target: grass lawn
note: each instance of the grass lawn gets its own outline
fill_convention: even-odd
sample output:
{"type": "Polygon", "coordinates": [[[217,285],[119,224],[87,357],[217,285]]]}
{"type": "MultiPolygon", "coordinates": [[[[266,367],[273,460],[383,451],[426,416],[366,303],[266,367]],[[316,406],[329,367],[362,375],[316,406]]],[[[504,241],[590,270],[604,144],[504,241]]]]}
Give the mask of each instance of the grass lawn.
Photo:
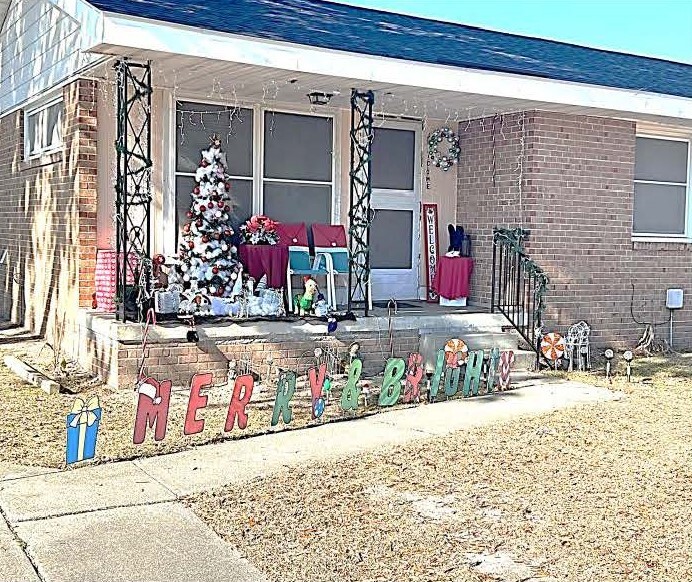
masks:
{"type": "MultiPolygon", "coordinates": [[[[273,581],[388,581],[431,582],[505,580],[597,582],[692,580],[692,356],[635,360],[633,384],[616,377],[612,387],[624,392],[624,398],[509,422],[328,463],[308,465],[255,481],[240,489],[236,486],[193,496],[187,503],[224,538],[233,544],[273,581]],[[497,574],[504,563],[506,575],[497,574]]],[[[606,386],[603,375],[574,373],[571,378],[606,386]]]]}

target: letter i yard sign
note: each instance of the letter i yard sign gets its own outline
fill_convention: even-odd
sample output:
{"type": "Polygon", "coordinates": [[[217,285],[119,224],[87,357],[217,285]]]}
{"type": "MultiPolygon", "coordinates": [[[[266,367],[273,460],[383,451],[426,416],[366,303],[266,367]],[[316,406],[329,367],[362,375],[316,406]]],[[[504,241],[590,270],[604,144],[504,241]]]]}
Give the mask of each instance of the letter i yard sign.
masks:
{"type": "Polygon", "coordinates": [[[432,282],[435,276],[438,259],[439,249],[438,224],[438,213],[437,204],[423,204],[423,218],[425,238],[426,275],[427,289],[426,300],[429,302],[439,302],[439,296],[432,288],[432,282]]]}

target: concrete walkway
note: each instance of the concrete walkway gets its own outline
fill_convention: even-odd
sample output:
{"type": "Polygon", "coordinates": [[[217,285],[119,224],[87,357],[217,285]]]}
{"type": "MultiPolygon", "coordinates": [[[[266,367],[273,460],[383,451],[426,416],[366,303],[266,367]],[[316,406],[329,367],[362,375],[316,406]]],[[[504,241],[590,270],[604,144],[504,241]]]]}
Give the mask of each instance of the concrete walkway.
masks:
{"type": "Polygon", "coordinates": [[[0,522],[0,579],[4,582],[69,582],[73,580],[174,582],[259,581],[265,578],[177,500],[183,496],[229,484],[241,484],[295,465],[324,461],[392,445],[441,436],[454,432],[521,416],[534,415],[579,404],[622,398],[620,393],[572,382],[535,380],[515,390],[494,395],[397,410],[347,422],[327,424],[310,429],[284,432],[199,447],[175,454],[64,471],[8,469],[0,467],[0,508],[6,523],[0,522]]]}

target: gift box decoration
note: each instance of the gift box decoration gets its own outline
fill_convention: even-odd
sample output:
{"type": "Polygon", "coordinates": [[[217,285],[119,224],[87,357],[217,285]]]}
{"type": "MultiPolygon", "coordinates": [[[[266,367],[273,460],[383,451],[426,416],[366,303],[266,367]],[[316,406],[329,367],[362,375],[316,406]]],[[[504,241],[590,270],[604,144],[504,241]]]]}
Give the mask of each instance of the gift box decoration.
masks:
{"type": "MultiPolygon", "coordinates": [[[[155,309],[156,312],[162,314],[168,314],[177,313],[180,303],[180,293],[173,291],[157,291],[154,293],[155,309]]],[[[212,297],[212,304],[214,300],[212,297]]]]}
{"type": "Polygon", "coordinates": [[[101,410],[98,396],[94,396],[85,401],[81,398],[76,398],[71,411],[67,416],[67,435],[66,458],[67,464],[73,463],[94,458],[95,454],[97,437],[101,416],[101,410]]]}

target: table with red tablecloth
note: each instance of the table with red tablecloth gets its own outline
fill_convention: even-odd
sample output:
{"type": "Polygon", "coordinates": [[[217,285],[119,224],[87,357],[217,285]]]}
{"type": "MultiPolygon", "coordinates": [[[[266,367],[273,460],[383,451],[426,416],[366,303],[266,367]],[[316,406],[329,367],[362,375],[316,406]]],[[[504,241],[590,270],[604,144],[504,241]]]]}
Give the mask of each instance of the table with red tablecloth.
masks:
{"type": "Polygon", "coordinates": [[[257,245],[243,244],[239,246],[239,255],[241,263],[243,264],[246,272],[258,282],[265,273],[267,276],[267,285],[271,288],[286,288],[286,278],[289,255],[288,254],[288,247],[281,245],[257,245]]]}
{"type": "Polygon", "coordinates": [[[440,297],[451,299],[465,298],[469,296],[470,284],[470,280],[473,270],[474,263],[472,259],[467,257],[451,257],[443,256],[438,258],[438,261],[434,278],[432,282],[432,287],[440,297]]]}

